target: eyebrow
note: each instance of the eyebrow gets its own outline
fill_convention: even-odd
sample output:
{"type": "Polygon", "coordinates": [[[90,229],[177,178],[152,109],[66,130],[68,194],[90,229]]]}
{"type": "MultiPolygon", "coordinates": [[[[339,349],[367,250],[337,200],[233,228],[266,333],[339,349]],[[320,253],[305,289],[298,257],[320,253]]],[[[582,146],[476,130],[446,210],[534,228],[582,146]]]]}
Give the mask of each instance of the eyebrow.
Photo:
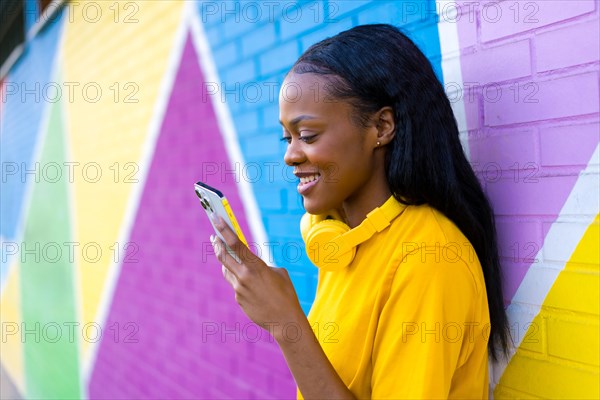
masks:
{"type": "MultiPolygon", "coordinates": [[[[295,126],[299,123],[304,120],[312,120],[317,119],[316,117],[308,115],[301,115],[291,120],[290,123],[291,126],[295,126]]],[[[279,122],[282,126],[284,125],[282,121],[280,119],[279,122]]]]}

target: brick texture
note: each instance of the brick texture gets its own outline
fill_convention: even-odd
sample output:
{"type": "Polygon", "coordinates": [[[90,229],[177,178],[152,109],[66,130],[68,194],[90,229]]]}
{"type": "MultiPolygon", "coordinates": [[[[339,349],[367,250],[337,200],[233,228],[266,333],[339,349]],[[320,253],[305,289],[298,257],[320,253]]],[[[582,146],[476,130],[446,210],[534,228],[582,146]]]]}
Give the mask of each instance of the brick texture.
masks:
{"type": "MultiPolygon", "coordinates": [[[[598,182],[597,160],[590,160],[599,140],[599,5],[595,0],[478,2],[305,0],[294,2],[199,1],[192,4],[204,28],[219,80],[216,84],[227,92],[222,100],[230,112],[246,167],[240,174],[252,187],[269,241],[274,245],[272,264],[287,267],[305,313],[309,311],[316,291],[317,271],[307,259],[298,226],[304,208],[283,159],[285,144],[279,141],[277,94],[285,74],[303,51],[320,40],[362,23],[390,23],[402,28],[429,57],[441,81],[443,68],[456,68],[463,82],[444,82],[465,89],[454,100],[464,107],[470,160],[495,210],[504,280],[504,301],[514,307],[514,317],[532,324],[510,327],[522,343],[500,377],[495,367],[491,377],[495,398],[598,398],[600,273],[594,251],[570,253],[583,241],[581,233],[589,224],[591,194],[571,199],[577,181],[598,182]],[[457,8],[457,19],[443,22],[456,26],[458,41],[450,55],[445,52],[445,38],[439,38],[436,11],[445,5],[457,8]],[[551,292],[540,298],[536,286],[517,301],[512,299],[533,265],[539,285],[550,282],[551,292]],[[574,212],[559,219],[559,215],[569,198],[575,205],[574,212]],[[564,235],[548,237],[548,232],[558,227],[564,235]],[[580,174],[588,165],[597,166],[581,178],[580,174]],[[447,66],[450,57],[457,66],[447,66]],[[255,176],[252,165],[260,166],[255,176]]],[[[279,350],[266,334],[254,341],[254,330],[235,301],[206,245],[209,231],[189,185],[206,170],[202,160],[222,160],[213,181],[231,189],[235,212],[243,209],[214,115],[205,114],[206,98],[193,41],[188,37],[185,52],[178,66],[178,84],[169,105],[152,158],[151,167],[129,240],[139,244],[138,263],[123,266],[110,305],[106,328],[136,322],[138,343],[125,343],[105,335],[85,390],[90,398],[294,398],[296,386],[279,350]]],[[[96,24],[69,25],[66,30],[73,60],[62,59],[61,19],[57,19],[31,39],[22,57],[2,80],[4,94],[20,83],[30,88],[50,81],[53,61],[69,72],[75,59],[86,60],[90,78],[116,67],[104,60],[113,52],[122,52],[122,60],[128,60],[130,48],[149,65],[168,56],[154,45],[158,38],[143,32],[131,38],[134,48],[110,35],[96,35],[96,24]]],[[[38,135],[47,102],[10,94],[0,109],[2,161],[31,162],[43,137],[38,135]]],[[[85,104],[86,113],[70,117],[93,133],[107,120],[110,128],[98,136],[65,130],[74,154],[81,148],[131,158],[139,153],[124,139],[135,135],[126,121],[140,113],[137,107],[120,108],[114,114],[104,105],[85,104]]],[[[2,239],[17,240],[27,190],[21,182],[2,183],[2,239]]],[[[96,215],[99,231],[116,207],[109,200],[96,215]]],[[[168,3],[152,2],[149,12],[136,15],[161,22],[159,9],[168,3]]],[[[37,2],[27,0],[27,30],[34,26],[37,2]]],[[[249,232],[246,216],[241,217],[242,230],[249,232]]],[[[9,266],[2,261],[2,284],[9,266]]],[[[2,358],[11,373],[15,362],[2,358]]],[[[104,288],[98,282],[93,293],[100,294],[104,288]]]]}
{"type": "MultiPolygon", "coordinates": [[[[513,320],[532,320],[532,326],[526,333],[518,326],[521,346],[501,376],[493,375],[495,398],[595,398],[598,394],[598,309],[600,280],[597,262],[597,252],[586,253],[566,251],[577,246],[588,223],[578,222],[584,215],[571,212],[565,221],[557,222],[557,217],[578,180],[598,182],[598,172],[580,177],[579,173],[588,165],[598,164],[591,157],[599,142],[598,114],[599,108],[598,3],[593,1],[554,1],[518,2],[513,1],[472,3],[461,2],[462,17],[458,23],[463,81],[473,87],[471,100],[465,94],[465,107],[470,139],[471,160],[496,212],[500,251],[505,279],[505,302],[512,303],[513,320]],[[531,266],[536,266],[532,293],[521,294],[519,303],[512,299],[531,266]],[[547,281],[552,287],[545,298],[536,293],[535,287],[543,287],[547,281]],[[562,236],[546,237],[552,227],[560,229],[562,236]],[[559,272],[567,264],[568,270],[559,272]]],[[[585,194],[578,201],[585,203],[585,194]]]]}

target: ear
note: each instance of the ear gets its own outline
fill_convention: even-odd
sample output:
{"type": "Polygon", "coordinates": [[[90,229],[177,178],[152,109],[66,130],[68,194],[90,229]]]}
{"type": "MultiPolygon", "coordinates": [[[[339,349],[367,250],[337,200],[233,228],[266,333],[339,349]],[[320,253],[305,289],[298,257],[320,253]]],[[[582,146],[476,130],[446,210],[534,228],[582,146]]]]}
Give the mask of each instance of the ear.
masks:
{"type": "Polygon", "coordinates": [[[375,118],[375,125],[377,129],[377,137],[376,141],[380,143],[379,147],[384,146],[390,143],[395,136],[396,128],[394,118],[394,114],[393,110],[390,106],[386,106],[377,111],[374,116],[375,118]]]}

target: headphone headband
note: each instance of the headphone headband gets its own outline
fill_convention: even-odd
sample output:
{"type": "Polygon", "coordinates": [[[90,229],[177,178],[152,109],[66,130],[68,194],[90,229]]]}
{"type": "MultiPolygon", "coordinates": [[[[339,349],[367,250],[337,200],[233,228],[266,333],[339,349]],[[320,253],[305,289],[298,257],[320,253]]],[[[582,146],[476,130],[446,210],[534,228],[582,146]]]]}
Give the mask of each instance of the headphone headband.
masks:
{"type": "Polygon", "coordinates": [[[366,218],[359,225],[333,240],[333,243],[339,246],[340,252],[345,252],[347,247],[352,248],[369,239],[377,232],[381,232],[390,225],[392,220],[396,218],[404,209],[405,205],[399,202],[392,195],[382,206],[377,207],[367,214],[366,218]]]}
{"type": "Polygon", "coordinates": [[[301,221],[301,232],[306,245],[307,255],[316,266],[327,271],[336,271],[350,264],[356,252],[356,247],[372,237],[376,232],[380,232],[387,228],[396,217],[407,207],[392,196],[381,206],[376,208],[367,214],[366,218],[359,225],[352,229],[339,219],[325,219],[332,214],[334,218],[340,218],[339,213],[330,213],[322,215],[312,215],[306,212],[301,221]]]}

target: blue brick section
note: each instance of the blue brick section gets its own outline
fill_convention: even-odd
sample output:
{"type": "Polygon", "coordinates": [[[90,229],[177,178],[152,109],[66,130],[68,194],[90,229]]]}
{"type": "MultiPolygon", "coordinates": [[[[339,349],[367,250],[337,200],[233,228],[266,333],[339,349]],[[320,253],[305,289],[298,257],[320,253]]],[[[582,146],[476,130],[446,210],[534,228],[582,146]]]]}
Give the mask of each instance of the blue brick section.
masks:
{"type": "Polygon", "coordinates": [[[242,57],[251,57],[261,51],[273,46],[276,42],[277,38],[275,24],[267,24],[250,32],[241,38],[242,57]]]}
{"type": "Polygon", "coordinates": [[[299,43],[296,41],[289,41],[279,46],[275,47],[268,51],[260,55],[259,62],[260,60],[260,67],[261,75],[265,77],[271,75],[276,72],[282,72],[287,70],[299,56],[299,43]]]}
{"type": "Polygon", "coordinates": [[[420,0],[416,1],[378,1],[377,4],[357,14],[359,24],[364,24],[387,23],[402,27],[416,24],[417,25],[426,22],[434,22],[436,19],[436,9],[435,2],[427,0],[420,0]]]}
{"type": "Polygon", "coordinates": [[[35,24],[39,19],[39,13],[40,13],[38,0],[25,0],[24,5],[25,26],[25,30],[26,34],[35,24]]]}
{"type": "MultiPolygon", "coordinates": [[[[238,86],[240,94],[227,94],[227,103],[232,113],[246,164],[263,165],[264,172],[259,179],[249,176],[260,209],[269,241],[275,243],[274,260],[276,265],[285,266],[289,271],[305,312],[310,309],[316,288],[317,270],[307,259],[299,230],[299,221],[303,211],[301,198],[296,191],[296,182],[282,161],[286,145],[279,141],[281,130],[278,120],[278,89],[285,75],[294,62],[310,45],[361,23],[389,23],[402,28],[430,58],[439,60],[440,46],[436,23],[435,0],[423,0],[410,2],[325,0],[321,1],[275,2],[206,1],[199,3],[198,8],[207,33],[222,84],[229,90],[238,86]],[[292,253],[296,248],[303,251],[298,258],[292,253]],[[257,88],[261,90],[256,98],[257,88]]],[[[432,63],[441,81],[441,65],[439,61],[432,63]]]]}
{"type": "MultiPolygon", "coordinates": [[[[252,80],[256,75],[255,61],[251,59],[247,59],[241,63],[239,63],[227,69],[227,71],[222,77],[225,82],[241,82],[242,84],[252,80]]],[[[243,92],[250,102],[254,98],[253,93],[250,93],[250,88],[251,87],[247,86],[248,89],[243,92]]]]}
{"type": "Polygon", "coordinates": [[[337,19],[332,22],[325,24],[322,28],[302,36],[301,41],[301,50],[304,51],[308,49],[312,45],[326,38],[334,36],[338,33],[349,29],[353,27],[354,25],[350,16],[346,16],[345,18],[337,19]]]}
{"type": "Polygon", "coordinates": [[[326,21],[324,2],[310,2],[301,6],[293,6],[291,2],[287,7],[283,7],[280,22],[280,38],[284,41],[290,39],[296,38],[310,31],[318,30],[320,24],[326,21]]]}
{"type": "Polygon", "coordinates": [[[343,18],[349,16],[356,16],[360,15],[363,10],[374,7],[373,1],[356,0],[357,1],[335,0],[329,0],[324,7],[325,11],[327,14],[327,22],[337,21],[339,18],[343,18]]]}
{"type": "MultiPolygon", "coordinates": [[[[219,47],[214,52],[213,57],[218,68],[225,68],[233,64],[239,60],[239,50],[237,45],[234,41],[227,44],[219,47]]],[[[209,40],[217,40],[212,37],[214,36],[218,38],[221,36],[222,27],[218,26],[210,29],[207,33],[209,40]]]]}

